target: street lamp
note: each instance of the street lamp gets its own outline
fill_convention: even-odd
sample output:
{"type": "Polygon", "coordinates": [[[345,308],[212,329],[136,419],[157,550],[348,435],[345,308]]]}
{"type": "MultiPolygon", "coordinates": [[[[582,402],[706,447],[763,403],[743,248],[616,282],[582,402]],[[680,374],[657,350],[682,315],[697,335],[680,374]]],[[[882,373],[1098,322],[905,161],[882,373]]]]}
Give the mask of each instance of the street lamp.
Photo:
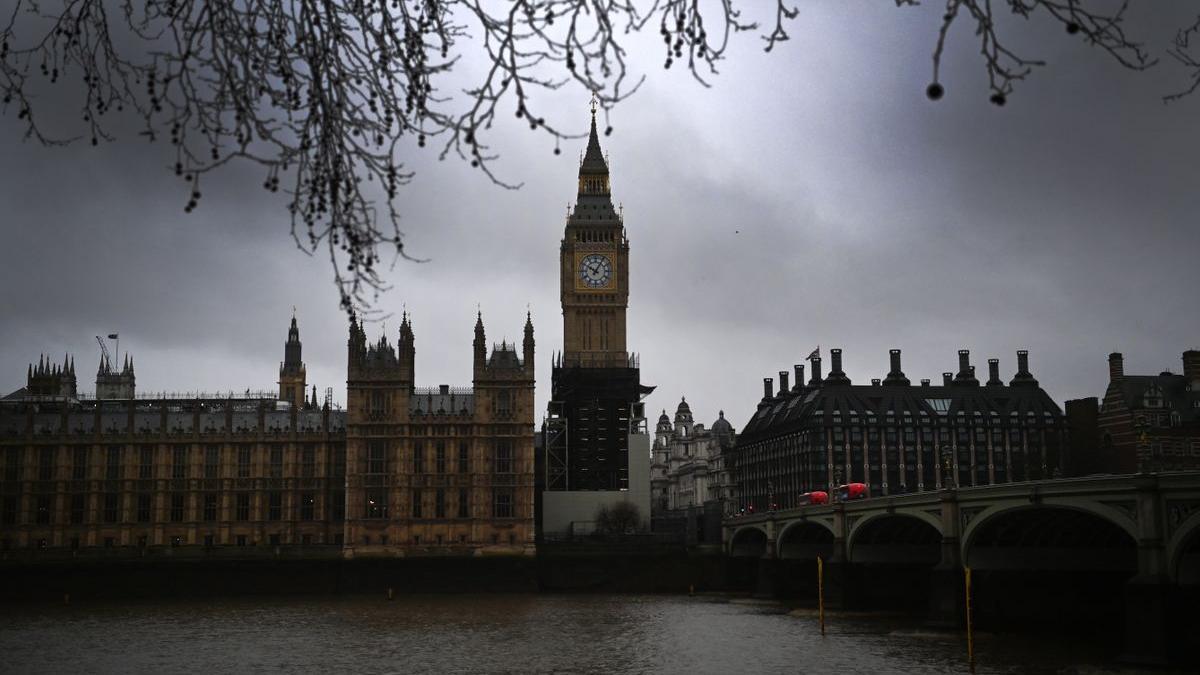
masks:
{"type": "Polygon", "coordinates": [[[942,483],[944,489],[953,489],[957,482],[953,466],[953,449],[949,446],[943,445],[941,448],[941,461],[943,472],[943,479],[942,483]]]}

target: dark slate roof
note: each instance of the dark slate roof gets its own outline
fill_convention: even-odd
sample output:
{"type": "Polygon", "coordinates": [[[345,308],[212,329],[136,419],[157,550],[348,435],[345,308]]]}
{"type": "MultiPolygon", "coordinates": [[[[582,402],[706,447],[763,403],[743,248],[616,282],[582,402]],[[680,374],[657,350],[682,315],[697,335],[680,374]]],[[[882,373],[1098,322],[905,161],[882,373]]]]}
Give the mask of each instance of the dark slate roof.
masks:
{"type": "Polygon", "coordinates": [[[588,143],[580,169],[580,174],[608,174],[608,167],[599,143],[594,112],[593,114],[588,143]]]}
{"type": "Polygon", "coordinates": [[[847,423],[854,415],[883,417],[890,411],[902,420],[906,410],[913,420],[957,417],[960,411],[967,416],[991,416],[993,412],[1002,416],[1009,416],[1013,413],[1061,419],[1062,413],[1058,405],[1040,387],[922,386],[821,385],[761,402],[739,436],[739,443],[746,443],[812,426],[826,424],[836,412],[844,415],[841,423],[847,423]]]}
{"type": "Polygon", "coordinates": [[[1130,410],[1141,410],[1146,409],[1164,412],[1177,412],[1182,423],[1200,422],[1200,408],[1196,408],[1194,402],[1200,399],[1200,390],[1188,391],[1189,383],[1183,375],[1168,373],[1152,376],[1125,376],[1115,383],[1124,401],[1130,410]],[[1156,385],[1162,392],[1163,399],[1161,408],[1145,408],[1145,395],[1152,385],[1156,385]]]}
{"type": "Polygon", "coordinates": [[[518,356],[515,350],[515,345],[512,346],[502,345],[498,347],[494,347],[487,364],[487,368],[521,369],[522,365],[518,356]]]}

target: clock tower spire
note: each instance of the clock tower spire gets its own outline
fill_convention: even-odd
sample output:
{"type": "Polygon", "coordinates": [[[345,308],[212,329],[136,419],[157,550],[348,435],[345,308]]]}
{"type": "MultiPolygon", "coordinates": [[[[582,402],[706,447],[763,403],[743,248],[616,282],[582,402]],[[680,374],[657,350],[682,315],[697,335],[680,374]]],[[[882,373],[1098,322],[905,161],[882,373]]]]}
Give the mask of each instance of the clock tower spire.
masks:
{"type": "Polygon", "coordinates": [[[596,126],[596,99],[593,95],[591,125],[587,147],[579,165],[577,198],[574,208],[569,211],[560,253],[560,285],[564,324],[564,365],[589,368],[626,367],[628,359],[626,348],[626,311],[628,304],[628,245],[622,217],[613,206],[608,162],[601,149],[596,126]]]}

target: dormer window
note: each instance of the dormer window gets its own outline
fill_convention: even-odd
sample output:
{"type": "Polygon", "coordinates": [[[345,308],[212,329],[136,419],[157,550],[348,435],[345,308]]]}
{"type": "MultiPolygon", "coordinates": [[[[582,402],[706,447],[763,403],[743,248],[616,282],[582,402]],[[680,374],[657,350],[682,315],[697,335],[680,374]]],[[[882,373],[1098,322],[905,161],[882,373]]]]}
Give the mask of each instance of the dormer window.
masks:
{"type": "Polygon", "coordinates": [[[1163,400],[1162,391],[1157,385],[1153,385],[1146,390],[1143,399],[1143,405],[1147,408],[1159,408],[1163,407],[1163,400]]]}

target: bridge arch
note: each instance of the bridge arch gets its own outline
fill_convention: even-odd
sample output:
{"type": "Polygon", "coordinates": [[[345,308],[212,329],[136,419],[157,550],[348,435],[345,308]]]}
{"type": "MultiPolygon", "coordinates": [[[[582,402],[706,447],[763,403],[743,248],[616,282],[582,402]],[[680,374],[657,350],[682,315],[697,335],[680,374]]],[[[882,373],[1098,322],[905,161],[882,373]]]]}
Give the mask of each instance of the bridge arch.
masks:
{"type": "Polygon", "coordinates": [[[1137,571],[1137,534],[1135,524],[1114,509],[1097,503],[1040,502],[994,505],[972,519],[962,533],[961,553],[964,565],[977,569],[1131,571],[1137,571]]]}
{"type": "Polygon", "coordinates": [[[735,557],[761,557],[767,553],[768,536],[766,531],[758,526],[751,525],[742,527],[735,530],[730,540],[730,546],[729,555],[735,557]]]}
{"type": "Polygon", "coordinates": [[[819,519],[806,519],[791,522],[778,534],[777,547],[780,559],[801,559],[814,560],[818,555],[827,560],[833,555],[835,534],[831,524],[819,519]]]}
{"type": "Polygon", "coordinates": [[[1167,551],[1170,578],[1181,586],[1200,586],[1200,510],[1197,510],[1179,525],[1168,542],[1167,551]]]}
{"type": "Polygon", "coordinates": [[[867,516],[854,523],[847,537],[847,554],[851,563],[875,563],[926,566],[936,564],[941,558],[940,548],[943,535],[940,520],[932,515],[921,511],[898,510],[867,516]]]}

